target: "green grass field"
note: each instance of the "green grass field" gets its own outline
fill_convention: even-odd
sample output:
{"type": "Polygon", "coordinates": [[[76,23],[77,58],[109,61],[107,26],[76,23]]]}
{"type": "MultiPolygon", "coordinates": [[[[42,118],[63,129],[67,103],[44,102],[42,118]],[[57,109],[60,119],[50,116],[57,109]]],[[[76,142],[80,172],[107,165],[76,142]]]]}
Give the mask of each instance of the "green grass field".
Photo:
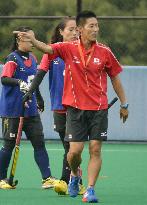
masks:
{"type": "MultiPolygon", "coordinates": [[[[147,205],[147,162],[146,158],[147,154],[147,144],[114,144],[104,143],[102,151],[103,159],[103,163],[101,172],[95,188],[97,196],[99,197],[100,203],[102,205],[147,205]]],[[[33,150],[29,142],[21,142],[20,152],[17,169],[16,170],[16,176],[15,178],[19,180],[19,184],[15,190],[0,190],[0,205],[68,205],[76,205],[83,204],[81,201],[81,195],[75,198],[71,198],[68,196],[59,196],[52,190],[41,190],[41,176],[39,171],[34,161],[33,156],[33,150]]],[[[48,141],[46,145],[50,159],[51,168],[53,176],[60,178],[61,173],[63,153],[63,149],[61,144],[48,141]]],[[[87,183],[87,177],[86,179],[87,172],[88,150],[86,144],[83,154],[83,160],[82,164],[83,174],[83,179],[85,186],[87,183]]]]}

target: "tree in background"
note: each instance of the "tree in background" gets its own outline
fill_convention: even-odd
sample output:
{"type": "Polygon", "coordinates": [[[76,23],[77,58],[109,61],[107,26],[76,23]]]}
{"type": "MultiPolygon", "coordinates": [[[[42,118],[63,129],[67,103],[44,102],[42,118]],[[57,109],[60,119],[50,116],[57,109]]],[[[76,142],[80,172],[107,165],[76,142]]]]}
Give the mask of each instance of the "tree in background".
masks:
{"type": "MultiPolygon", "coordinates": [[[[9,29],[9,26],[11,22],[6,20],[0,20],[0,53],[2,57],[3,55],[3,51],[5,54],[5,49],[6,51],[9,46],[10,40],[9,31],[8,33],[9,29]]],[[[15,0],[14,1],[12,0],[9,0],[5,1],[0,1],[0,16],[7,16],[12,15],[15,11],[16,7],[15,0]]],[[[1,62],[1,58],[0,60],[1,62]]]]}

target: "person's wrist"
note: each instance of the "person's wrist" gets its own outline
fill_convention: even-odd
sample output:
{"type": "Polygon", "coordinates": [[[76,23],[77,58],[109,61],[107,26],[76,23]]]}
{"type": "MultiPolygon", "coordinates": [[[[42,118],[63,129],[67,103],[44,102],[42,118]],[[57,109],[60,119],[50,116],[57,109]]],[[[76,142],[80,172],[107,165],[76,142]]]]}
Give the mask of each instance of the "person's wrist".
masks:
{"type": "Polygon", "coordinates": [[[120,107],[126,109],[128,109],[129,104],[127,103],[123,103],[125,104],[121,104],[120,107]]]}

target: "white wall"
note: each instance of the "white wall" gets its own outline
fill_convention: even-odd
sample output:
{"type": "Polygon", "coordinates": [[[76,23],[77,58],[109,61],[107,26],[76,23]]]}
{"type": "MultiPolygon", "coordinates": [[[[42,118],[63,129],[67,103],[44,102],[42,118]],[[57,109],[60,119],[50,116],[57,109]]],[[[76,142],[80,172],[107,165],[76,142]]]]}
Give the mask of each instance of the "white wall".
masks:
{"type": "MultiPolygon", "coordinates": [[[[146,110],[147,104],[147,66],[124,66],[124,70],[120,76],[128,99],[129,105],[129,112],[130,112],[128,120],[124,125],[119,118],[119,108],[120,104],[118,100],[115,105],[109,110],[109,123],[108,136],[108,140],[128,140],[147,141],[147,108],[146,110]]],[[[58,134],[53,131],[53,120],[52,113],[50,110],[50,104],[48,86],[48,73],[44,79],[40,87],[40,89],[45,101],[45,111],[41,116],[44,129],[45,138],[52,139],[58,139],[58,134]]],[[[108,81],[108,93],[109,101],[113,99],[116,95],[113,90],[109,79],[108,81]]],[[[1,132],[1,120],[0,122],[0,134],[1,132]]],[[[1,84],[0,89],[1,91],[1,84]]],[[[1,133],[0,136],[1,138],[1,133]]]]}

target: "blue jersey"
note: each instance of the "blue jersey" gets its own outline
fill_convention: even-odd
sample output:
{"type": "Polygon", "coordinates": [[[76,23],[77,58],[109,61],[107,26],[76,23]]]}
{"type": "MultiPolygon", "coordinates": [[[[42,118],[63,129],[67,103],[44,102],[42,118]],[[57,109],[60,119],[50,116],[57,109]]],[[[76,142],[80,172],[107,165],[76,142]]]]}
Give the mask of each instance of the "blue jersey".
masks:
{"type": "MultiPolygon", "coordinates": [[[[2,85],[2,90],[0,100],[0,116],[3,117],[10,117],[14,118],[16,117],[20,117],[22,113],[22,98],[24,94],[20,91],[19,84],[18,86],[2,85]]],[[[16,69],[12,77],[16,79],[20,79],[28,83],[31,83],[36,73],[37,69],[37,65],[36,60],[33,56],[34,55],[29,54],[29,59],[31,60],[31,64],[29,67],[24,63],[24,59],[16,52],[12,52],[8,57],[8,59],[13,57],[16,59],[17,65],[16,69]]],[[[33,94],[32,98],[32,102],[28,102],[29,108],[25,108],[25,116],[34,116],[38,115],[38,112],[36,98],[35,94],[33,94]]]]}
{"type": "Polygon", "coordinates": [[[65,66],[64,61],[60,58],[59,57],[57,58],[51,62],[50,66],[49,75],[49,88],[51,103],[51,110],[65,110],[65,109],[62,105],[63,85],[64,87],[64,70],[65,66]]]}

